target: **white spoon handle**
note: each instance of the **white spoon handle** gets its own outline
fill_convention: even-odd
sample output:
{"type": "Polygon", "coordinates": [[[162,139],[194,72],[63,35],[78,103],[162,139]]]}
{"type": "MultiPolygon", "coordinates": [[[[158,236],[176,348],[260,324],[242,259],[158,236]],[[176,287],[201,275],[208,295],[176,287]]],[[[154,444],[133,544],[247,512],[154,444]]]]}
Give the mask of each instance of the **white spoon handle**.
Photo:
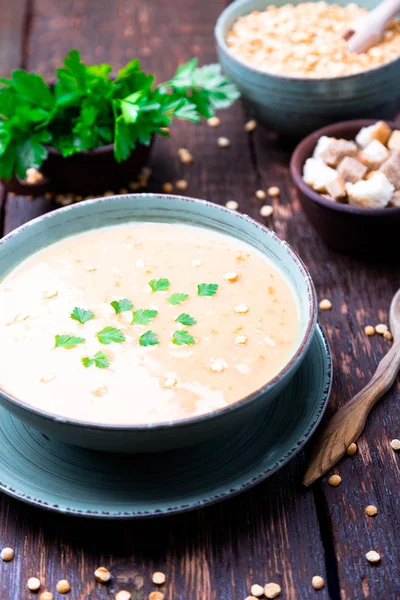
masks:
{"type": "Polygon", "coordinates": [[[350,28],[355,33],[348,39],[348,49],[350,52],[359,53],[365,52],[380,41],[384,29],[386,25],[394,16],[400,12],[400,0],[385,0],[367,15],[354,23],[350,28]]]}

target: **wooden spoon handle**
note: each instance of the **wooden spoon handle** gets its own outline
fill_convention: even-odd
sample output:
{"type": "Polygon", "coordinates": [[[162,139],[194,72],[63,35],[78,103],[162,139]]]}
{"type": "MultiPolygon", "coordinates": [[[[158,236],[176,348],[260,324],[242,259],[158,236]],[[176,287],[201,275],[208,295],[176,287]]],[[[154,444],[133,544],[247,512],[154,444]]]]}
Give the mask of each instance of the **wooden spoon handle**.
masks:
{"type": "Polygon", "coordinates": [[[303,483],[307,486],[311,484],[328,471],[345,453],[349,445],[357,440],[364,428],[369,412],[375,404],[388,390],[393,384],[400,368],[400,340],[394,344],[390,350],[380,362],[375,373],[369,383],[355,396],[347,404],[340,408],[328,423],[318,439],[309,464],[304,477],[303,483]]]}

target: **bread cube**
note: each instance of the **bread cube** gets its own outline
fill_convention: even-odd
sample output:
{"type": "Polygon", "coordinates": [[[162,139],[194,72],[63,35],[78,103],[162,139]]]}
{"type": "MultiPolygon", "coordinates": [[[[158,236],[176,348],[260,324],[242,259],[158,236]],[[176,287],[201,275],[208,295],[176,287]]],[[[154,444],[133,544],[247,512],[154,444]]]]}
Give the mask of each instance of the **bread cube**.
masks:
{"type": "Polygon", "coordinates": [[[332,167],[336,168],[343,158],[347,156],[356,157],[358,152],[358,147],[354,142],[342,139],[333,139],[322,152],[319,157],[328,165],[332,167]]]}
{"type": "Polygon", "coordinates": [[[390,207],[395,207],[400,208],[400,190],[396,190],[393,194],[389,204],[390,207]]]}
{"type": "Polygon", "coordinates": [[[356,143],[363,148],[364,148],[374,140],[377,140],[384,144],[385,146],[392,132],[391,128],[383,121],[378,121],[378,122],[370,126],[362,128],[357,135],[355,139],[356,143]]]}
{"type": "Polygon", "coordinates": [[[345,157],[340,163],[337,170],[344,180],[349,182],[354,183],[364,178],[368,170],[368,168],[356,159],[351,157],[345,157]]]}
{"type": "Polygon", "coordinates": [[[366,180],[368,180],[375,175],[378,171],[375,170],[373,171],[368,172],[364,178],[366,180]]]}
{"type": "Polygon", "coordinates": [[[381,166],[379,170],[381,172],[385,175],[390,182],[396,189],[400,189],[400,150],[396,150],[398,149],[392,151],[389,157],[381,166]]]}
{"type": "Polygon", "coordinates": [[[344,201],[347,196],[345,185],[345,181],[340,175],[332,181],[327,184],[326,188],[329,195],[332,199],[338,202],[344,201]]]}
{"type": "Polygon", "coordinates": [[[400,130],[394,130],[389,140],[387,145],[390,150],[400,149],[400,130]]]}
{"type": "Polygon", "coordinates": [[[306,184],[313,188],[315,191],[322,192],[326,192],[326,186],[338,176],[337,171],[327,166],[322,160],[313,158],[306,159],[303,169],[303,178],[306,184]]]}
{"type": "Polygon", "coordinates": [[[313,158],[320,158],[323,151],[328,147],[331,142],[336,140],[336,138],[325,136],[321,136],[318,141],[315,147],[313,154],[313,158]]]}
{"type": "Polygon", "coordinates": [[[358,158],[360,162],[361,162],[369,168],[374,170],[378,169],[381,164],[389,157],[390,153],[388,149],[380,142],[378,140],[374,140],[364,148],[359,154],[358,158]]]}
{"type": "Polygon", "coordinates": [[[367,180],[362,180],[354,183],[346,182],[346,189],[351,207],[352,206],[364,208],[385,208],[391,200],[395,189],[393,185],[388,180],[384,174],[379,171],[367,180]]]}

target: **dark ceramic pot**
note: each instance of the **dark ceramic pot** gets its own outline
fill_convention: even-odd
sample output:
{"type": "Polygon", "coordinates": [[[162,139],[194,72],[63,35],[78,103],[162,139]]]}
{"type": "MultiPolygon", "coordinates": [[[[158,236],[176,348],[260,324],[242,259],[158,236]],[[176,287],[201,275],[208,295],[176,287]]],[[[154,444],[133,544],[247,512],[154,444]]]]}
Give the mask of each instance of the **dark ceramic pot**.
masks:
{"type": "Polygon", "coordinates": [[[153,137],[150,146],[138,145],[127,160],[119,163],[114,159],[114,148],[113,143],[90,151],[84,151],[67,158],[62,157],[61,153],[53,147],[48,147],[48,157],[40,169],[46,180],[39,184],[27,185],[15,178],[9,182],[5,182],[6,190],[19,194],[38,196],[48,192],[59,194],[71,193],[82,196],[102,194],[107,191],[112,191],[116,193],[122,188],[128,188],[129,183],[136,180],[140,172],[148,163],[154,139],[153,137]]]}
{"type": "MultiPolygon", "coordinates": [[[[374,124],[376,120],[355,120],[338,123],[324,127],[307,136],[296,148],[292,156],[290,166],[291,174],[300,192],[300,201],[303,209],[308,219],[325,243],[334,248],[351,254],[400,262],[399,242],[398,237],[400,233],[400,208],[368,209],[352,207],[348,205],[337,203],[323,197],[304,183],[302,176],[303,166],[307,158],[311,157],[318,140],[322,136],[341,138],[353,140],[361,128],[374,124]]],[[[394,122],[386,121],[391,128],[400,128],[394,122]]]]}

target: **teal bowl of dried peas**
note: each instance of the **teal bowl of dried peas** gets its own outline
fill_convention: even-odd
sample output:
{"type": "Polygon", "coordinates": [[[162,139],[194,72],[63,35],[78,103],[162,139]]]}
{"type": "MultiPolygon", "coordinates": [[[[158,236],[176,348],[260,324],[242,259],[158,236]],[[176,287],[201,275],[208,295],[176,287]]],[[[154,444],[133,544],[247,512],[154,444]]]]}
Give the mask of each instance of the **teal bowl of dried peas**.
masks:
{"type": "Polygon", "coordinates": [[[375,0],[362,0],[356,5],[340,0],[333,5],[325,2],[302,2],[294,0],[290,5],[284,0],[236,0],[222,12],[214,29],[219,57],[224,71],[237,86],[248,109],[259,122],[279,133],[300,136],[331,123],[348,119],[372,118],[391,119],[400,106],[400,66],[400,21],[394,20],[386,31],[381,43],[361,56],[348,53],[343,35],[351,20],[358,17],[362,9],[371,10],[379,3],[375,0]]]}

